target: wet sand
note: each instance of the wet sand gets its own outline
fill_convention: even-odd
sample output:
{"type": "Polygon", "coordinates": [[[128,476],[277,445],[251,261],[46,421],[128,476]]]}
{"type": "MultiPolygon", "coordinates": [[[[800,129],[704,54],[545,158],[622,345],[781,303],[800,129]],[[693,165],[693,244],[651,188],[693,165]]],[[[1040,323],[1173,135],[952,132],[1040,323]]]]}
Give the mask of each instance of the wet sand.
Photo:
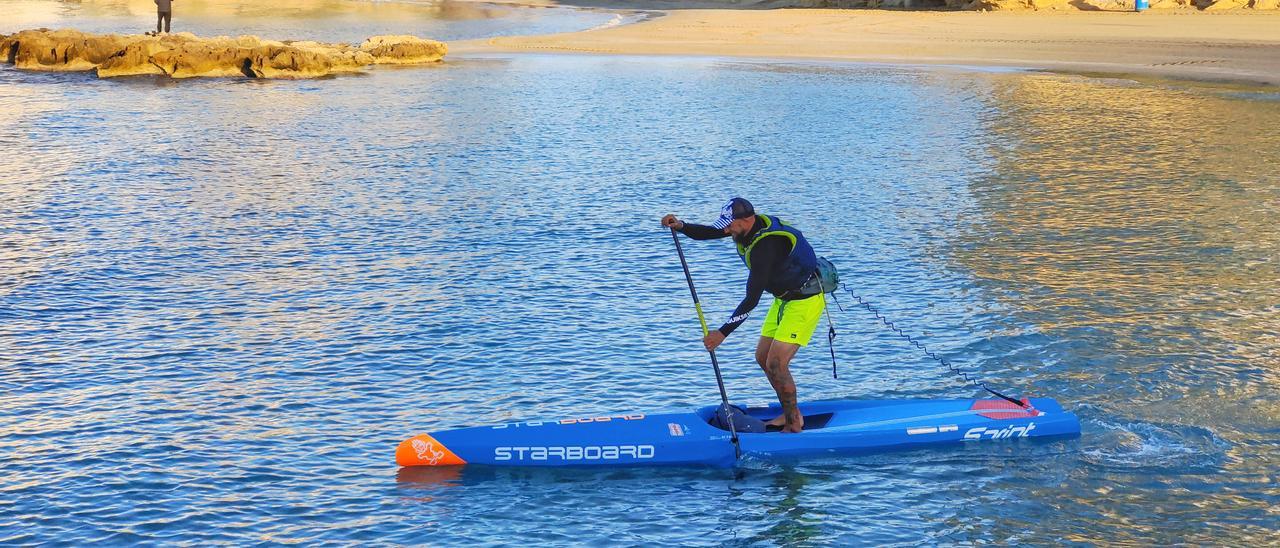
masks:
{"type": "Polygon", "coordinates": [[[961,12],[806,9],[753,10],[691,9],[663,11],[663,16],[632,25],[557,35],[506,37],[450,43],[451,51],[461,54],[484,52],[539,52],[641,55],[698,55],[744,57],[820,59],[895,63],[998,66],[1117,75],[1132,75],[1280,86],[1280,13],[1251,11],[1207,13],[1186,11],[1110,12],[961,12]]]}

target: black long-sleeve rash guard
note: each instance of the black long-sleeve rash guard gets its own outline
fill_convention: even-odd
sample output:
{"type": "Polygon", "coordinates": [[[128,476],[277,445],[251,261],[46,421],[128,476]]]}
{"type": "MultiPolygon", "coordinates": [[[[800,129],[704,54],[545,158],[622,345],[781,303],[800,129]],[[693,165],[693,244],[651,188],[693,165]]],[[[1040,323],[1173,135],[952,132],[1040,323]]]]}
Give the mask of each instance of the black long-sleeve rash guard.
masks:
{"type": "MultiPolygon", "coordinates": [[[[791,251],[791,242],[783,236],[767,236],[759,241],[751,251],[751,266],[746,287],[746,294],[727,322],[720,327],[719,331],[727,336],[744,322],[748,318],[749,314],[758,304],[769,282],[776,265],[787,257],[791,251]]],[[[723,231],[709,226],[685,223],[681,232],[695,240],[706,240],[723,238],[730,236],[723,231]]],[[[752,236],[764,227],[758,216],[751,232],[752,236]]]]}

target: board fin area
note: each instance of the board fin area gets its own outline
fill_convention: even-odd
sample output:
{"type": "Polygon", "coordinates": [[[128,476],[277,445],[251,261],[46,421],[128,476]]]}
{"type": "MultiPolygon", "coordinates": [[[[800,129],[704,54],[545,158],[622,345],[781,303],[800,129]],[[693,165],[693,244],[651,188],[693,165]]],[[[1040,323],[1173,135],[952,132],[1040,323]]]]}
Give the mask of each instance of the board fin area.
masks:
{"type": "Polygon", "coordinates": [[[396,462],[401,466],[441,466],[466,464],[465,460],[459,457],[438,441],[428,434],[420,434],[402,442],[396,450],[396,462]]]}

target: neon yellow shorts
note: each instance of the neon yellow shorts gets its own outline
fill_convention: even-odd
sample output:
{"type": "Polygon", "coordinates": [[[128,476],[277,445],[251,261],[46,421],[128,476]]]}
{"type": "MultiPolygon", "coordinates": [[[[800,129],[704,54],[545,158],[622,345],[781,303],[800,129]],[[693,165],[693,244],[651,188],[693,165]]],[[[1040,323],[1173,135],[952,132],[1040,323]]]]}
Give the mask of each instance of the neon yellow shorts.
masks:
{"type": "Polygon", "coordinates": [[[805,299],[786,301],[775,298],[764,321],[761,335],[778,341],[807,346],[824,310],[825,302],[823,294],[819,294],[805,299]]]}

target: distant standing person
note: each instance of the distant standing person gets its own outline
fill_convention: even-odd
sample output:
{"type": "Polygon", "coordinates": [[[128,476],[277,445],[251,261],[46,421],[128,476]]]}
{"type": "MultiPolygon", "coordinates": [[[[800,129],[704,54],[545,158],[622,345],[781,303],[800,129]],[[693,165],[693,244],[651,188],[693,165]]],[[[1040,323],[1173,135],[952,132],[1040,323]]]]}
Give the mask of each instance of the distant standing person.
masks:
{"type": "Polygon", "coordinates": [[[157,27],[156,34],[165,33],[169,33],[172,14],[171,4],[172,0],[153,0],[157,6],[157,27]]]}

